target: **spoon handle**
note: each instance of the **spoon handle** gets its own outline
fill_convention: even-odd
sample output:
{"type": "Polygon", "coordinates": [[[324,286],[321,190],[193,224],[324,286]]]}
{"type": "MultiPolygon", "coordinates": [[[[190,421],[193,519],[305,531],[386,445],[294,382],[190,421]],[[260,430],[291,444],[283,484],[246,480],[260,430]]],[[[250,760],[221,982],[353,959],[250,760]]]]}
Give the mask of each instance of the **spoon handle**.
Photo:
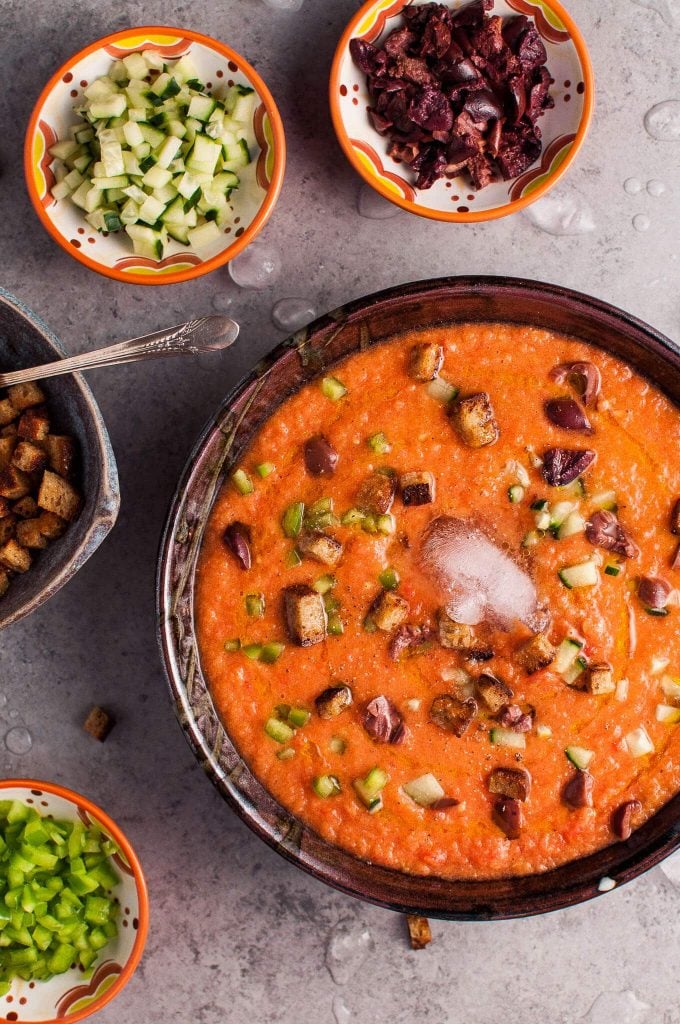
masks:
{"type": "Polygon", "coordinates": [[[157,331],[141,337],[125,341],[100,349],[31,368],[0,374],[0,387],[29,382],[72,372],[172,355],[190,355],[221,350],[233,344],[239,333],[239,325],[227,316],[216,315],[199,318],[162,331],[157,331]]]}

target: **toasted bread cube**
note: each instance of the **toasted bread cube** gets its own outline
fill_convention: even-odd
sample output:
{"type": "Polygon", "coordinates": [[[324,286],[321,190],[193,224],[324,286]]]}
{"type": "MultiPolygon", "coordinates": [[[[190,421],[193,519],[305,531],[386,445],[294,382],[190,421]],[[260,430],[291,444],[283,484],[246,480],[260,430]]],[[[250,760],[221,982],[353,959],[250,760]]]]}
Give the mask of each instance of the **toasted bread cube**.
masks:
{"type": "Polygon", "coordinates": [[[73,486],[61,477],[47,469],[43,475],[38,494],[38,505],[44,510],[53,512],[68,521],[72,521],[77,515],[81,505],[81,499],[80,495],[73,486]]]}
{"type": "Polygon", "coordinates": [[[513,691],[507,684],[498,678],[487,673],[482,673],[476,681],[477,690],[485,703],[492,714],[497,714],[503,707],[509,703],[513,696],[513,691]]]}
{"type": "Polygon", "coordinates": [[[588,693],[597,695],[610,693],[616,691],[616,684],[614,680],[612,667],[607,663],[599,663],[589,666],[586,672],[585,689],[588,693]]]}
{"type": "Polygon", "coordinates": [[[47,462],[47,455],[43,450],[29,441],[23,440],[17,444],[12,457],[11,464],[22,471],[28,473],[36,472],[43,468],[47,462]]]}
{"type": "Polygon", "coordinates": [[[394,477],[383,473],[375,472],[363,482],[357,494],[357,506],[363,511],[379,515],[383,515],[389,513],[393,503],[396,491],[396,481],[394,477]]]}
{"type": "Polygon", "coordinates": [[[471,626],[455,622],[443,609],[438,612],[438,633],[440,645],[448,649],[457,650],[467,650],[475,645],[475,635],[471,626]]]}
{"type": "Polygon", "coordinates": [[[76,455],[76,445],[74,439],[68,436],[51,434],[44,439],[44,448],[49,459],[50,468],[62,477],[70,478],[76,455]]]}
{"type": "Polygon", "coordinates": [[[500,435],[494,412],[488,393],[481,392],[469,396],[460,400],[453,405],[449,414],[450,420],[464,443],[473,448],[479,448],[495,443],[500,435]]]}
{"type": "Polygon", "coordinates": [[[531,791],[531,775],[527,770],[520,768],[497,767],[490,774],[488,785],[489,791],[494,794],[525,802],[531,791]]]}
{"type": "Polygon", "coordinates": [[[29,407],[44,404],[46,399],[43,392],[36,382],[29,382],[27,383],[14,385],[8,388],[8,397],[14,409],[20,412],[29,407]]]}
{"type": "Polygon", "coordinates": [[[12,514],[0,518],[0,545],[5,543],[14,536],[17,522],[17,518],[12,514]]]}
{"type": "Polygon", "coordinates": [[[5,437],[0,437],[0,471],[10,465],[13,453],[16,446],[16,437],[12,436],[5,437]]]}
{"type": "Polygon", "coordinates": [[[45,511],[40,514],[38,518],[39,520],[41,533],[49,540],[57,539],[63,535],[68,525],[66,521],[54,513],[45,511]]]}
{"type": "Polygon", "coordinates": [[[298,538],[297,547],[301,555],[326,566],[337,566],[343,554],[343,546],[340,541],[322,532],[314,531],[303,531],[298,538]]]}
{"type": "Polygon", "coordinates": [[[409,935],[410,945],[413,950],[420,950],[426,947],[432,940],[432,934],[428,919],[424,917],[410,914],[406,916],[409,935]]]}
{"type": "Polygon", "coordinates": [[[373,603],[369,612],[370,617],[378,629],[390,633],[405,621],[409,613],[409,604],[404,598],[392,591],[383,591],[373,603]]]}
{"type": "Polygon", "coordinates": [[[0,437],[4,438],[9,437],[13,438],[16,440],[18,432],[17,424],[18,423],[14,422],[7,425],[0,430],[0,437]]]}
{"type": "Polygon", "coordinates": [[[48,546],[48,540],[41,532],[39,519],[26,519],[18,522],[15,531],[15,536],[18,542],[26,548],[43,549],[48,546]]]}
{"type": "Polygon", "coordinates": [[[417,506],[432,503],[435,497],[435,479],[431,472],[409,472],[402,475],[399,480],[402,501],[405,506],[417,506]]]}
{"type": "Polygon", "coordinates": [[[0,548],[0,564],[7,568],[19,573],[23,573],[30,569],[31,563],[31,556],[27,549],[21,545],[13,537],[0,548]]]}
{"type": "Polygon", "coordinates": [[[430,721],[445,731],[450,732],[459,737],[463,735],[478,713],[478,703],[472,698],[461,699],[452,694],[441,694],[432,701],[429,714],[430,721]]]}
{"type": "Polygon", "coordinates": [[[9,588],[10,582],[10,577],[8,572],[4,569],[0,569],[0,597],[4,596],[9,588]]]}
{"type": "Polygon", "coordinates": [[[26,473],[11,465],[9,465],[0,472],[0,496],[5,497],[11,500],[18,500],[22,498],[30,492],[30,480],[26,473]]]}
{"type": "Polygon", "coordinates": [[[554,659],[556,650],[544,633],[537,633],[517,651],[516,656],[518,662],[528,674],[532,674],[548,666],[554,659]]]}
{"type": "Polygon", "coordinates": [[[327,636],[327,616],[322,595],[305,584],[297,584],[285,588],[283,592],[284,608],[284,614],[288,632],[293,642],[304,648],[322,642],[327,636]]]}
{"type": "Polygon", "coordinates": [[[2,399],[0,402],[0,427],[4,427],[13,421],[18,415],[16,410],[9,399],[2,399]]]}
{"type": "MultiPolygon", "coordinates": [[[[29,495],[13,503],[11,510],[14,514],[24,519],[34,518],[39,515],[39,511],[38,506],[35,500],[32,496],[29,495]]],[[[6,499],[2,499],[4,502],[6,499]]]]}
{"type": "Polygon", "coordinates": [[[50,422],[46,410],[42,408],[33,407],[28,409],[22,414],[17,426],[17,430],[18,436],[31,441],[44,441],[49,434],[50,426],[50,422]]]}
{"type": "Polygon", "coordinates": [[[16,512],[16,508],[14,508],[8,499],[0,496],[0,519],[11,514],[12,512],[16,512]]]}
{"type": "Polygon", "coordinates": [[[84,730],[101,742],[105,741],[111,730],[115,724],[115,719],[106,711],[102,707],[94,706],[88,714],[83,725],[84,730]]]}
{"type": "Polygon", "coordinates": [[[433,380],[438,376],[444,361],[444,351],[441,345],[434,343],[421,343],[412,347],[409,357],[409,375],[414,379],[420,382],[428,382],[433,380]]]}

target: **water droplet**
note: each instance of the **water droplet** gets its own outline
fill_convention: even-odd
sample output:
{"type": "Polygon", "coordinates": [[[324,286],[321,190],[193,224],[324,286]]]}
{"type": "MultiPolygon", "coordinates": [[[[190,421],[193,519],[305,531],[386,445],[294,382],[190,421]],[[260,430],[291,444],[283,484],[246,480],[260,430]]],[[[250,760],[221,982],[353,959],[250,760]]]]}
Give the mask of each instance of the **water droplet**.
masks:
{"type": "Polygon", "coordinates": [[[266,6],[272,9],[284,11],[296,11],[300,10],[305,0],[263,0],[266,6]]]}
{"type": "Polygon", "coordinates": [[[528,206],[523,212],[524,216],[538,229],[555,236],[580,235],[594,230],[596,225],[592,210],[582,197],[575,193],[569,194],[552,193],[528,206]]]}
{"type": "Polygon", "coordinates": [[[282,330],[292,332],[299,330],[316,318],[316,310],[310,301],[303,298],[291,297],[279,300],[272,309],[272,319],[275,325],[282,330]]]}
{"type": "Polygon", "coordinates": [[[665,193],[667,190],[666,185],[661,181],[657,179],[652,179],[647,182],[646,189],[651,196],[658,197],[665,193]]]}
{"type": "Polygon", "coordinates": [[[19,713],[17,709],[11,709],[9,713],[9,718],[14,719],[18,717],[19,713]]]}
{"type": "Polygon", "coordinates": [[[229,264],[229,272],[232,279],[239,287],[249,289],[264,289],[274,282],[279,276],[281,269],[281,260],[277,250],[263,240],[257,239],[229,264]]]}
{"type": "Polygon", "coordinates": [[[5,736],[5,744],[8,750],[13,754],[22,755],[27,753],[31,750],[33,742],[32,736],[28,729],[21,727],[14,727],[7,732],[5,736]]]}
{"type": "Polygon", "coordinates": [[[367,184],[362,184],[358,195],[357,204],[357,208],[360,215],[369,219],[383,220],[391,218],[402,212],[398,206],[386,199],[367,184]]]}
{"type": "Polygon", "coordinates": [[[348,1024],[351,1017],[351,1012],[340,995],[336,995],[333,999],[332,1006],[332,1010],[336,1023],[337,1024],[348,1024]]]}
{"type": "Polygon", "coordinates": [[[634,177],[630,177],[624,182],[623,187],[627,194],[631,195],[635,195],[641,192],[644,186],[640,180],[634,177]]]}
{"type": "Polygon", "coordinates": [[[587,1024],[630,1024],[641,1024],[645,1019],[650,1008],[648,1004],[641,1002],[631,990],[622,992],[603,992],[596,998],[589,1011],[582,1019],[587,1024]]]}
{"type": "Polygon", "coordinates": [[[212,297],[211,304],[213,309],[217,312],[228,312],[233,302],[233,298],[229,293],[223,292],[218,292],[212,297]]]}
{"type": "Polygon", "coordinates": [[[670,26],[674,25],[675,21],[675,17],[670,5],[669,0],[633,0],[634,4],[657,13],[666,24],[670,26]]]}
{"type": "Polygon", "coordinates": [[[635,229],[640,232],[646,232],[650,226],[650,221],[649,217],[643,214],[638,214],[633,218],[632,223],[635,229]]]}
{"type": "Polygon", "coordinates": [[[331,932],[326,951],[325,963],[334,981],[338,984],[346,984],[358,970],[368,955],[374,949],[374,943],[368,929],[355,919],[351,918],[343,918],[334,927],[331,932]]]}
{"type": "Polygon", "coordinates": [[[8,699],[5,693],[0,692],[0,708],[2,708],[6,706],[8,701],[8,699]]]}
{"type": "Polygon", "coordinates": [[[680,100],[667,100],[652,107],[644,116],[644,126],[650,136],[661,141],[680,141],[680,100]]]}
{"type": "Polygon", "coordinates": [[[661,870],[671,883],[680,889],[680,850],[661,862],[659,866],[661,870]]]}

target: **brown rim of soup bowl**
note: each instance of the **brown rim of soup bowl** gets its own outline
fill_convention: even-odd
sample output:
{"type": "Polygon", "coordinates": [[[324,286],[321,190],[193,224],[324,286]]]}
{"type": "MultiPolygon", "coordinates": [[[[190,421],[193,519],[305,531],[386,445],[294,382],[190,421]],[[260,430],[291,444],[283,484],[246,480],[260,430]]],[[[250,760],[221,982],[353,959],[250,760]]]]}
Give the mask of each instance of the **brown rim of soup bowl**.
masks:
{"type": "MultiPolygon", "coordinates": [[[[194,576],[204,528],[224,475],[235,465],[259,426],[285,398],[340,358],[414,327],[459,322],[504,322],[533,325],[581,338],[618,356],[649,378],[680,406],[680,353],[667,338],[634,317],[602,301],[555,285],[498,277],[458,277],[407,284],[360,299],[330,313],[280,344],[231,392],[198,441],[179,482],[162,539],[157,584],[159,643],[180,723],[195,754],[218,790],[249,827],[283,857],[343,892],[393,910],[458,920],[486,920],[519,917],[556,910],[598,896],[603,878],[622,885],[647,870],[680,846],[680,793],[675,796],[628,839],[544,873],[479,881],[459,881],[404,873],[362,860],[327,842],[278,803],[251,772],[220,723],[202,673],[194,626],[194,576]]],[[[546,368],[552,355],[546,351],[546,368]]]]}

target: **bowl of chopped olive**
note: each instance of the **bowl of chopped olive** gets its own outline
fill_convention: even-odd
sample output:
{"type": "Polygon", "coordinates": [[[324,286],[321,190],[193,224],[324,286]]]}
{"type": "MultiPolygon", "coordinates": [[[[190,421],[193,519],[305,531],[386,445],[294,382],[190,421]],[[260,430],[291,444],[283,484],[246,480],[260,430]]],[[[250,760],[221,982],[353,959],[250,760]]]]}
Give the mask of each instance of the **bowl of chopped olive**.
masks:
{"type": "Polygon", "coordinates": [[[7,779],[0,781],[0,836],[2,840],[0,875],[4,895],[0,905],[0,1011],[1,1020],[49,1024],[55,1020],[79,1021],[100,1010],[122,990],[136,969],[144,948],[148,925],[148,898],[145,879],[139,862],[127,838],[105,812],[83,796],[56,784],[37,780],[7,779]]]}
{"type": "MultiPolygon", "coordinates": [[[[0,392],[0,629],[34,611],[71,578],[100,545],[116,521],[120,498],[116,463],[101,413],[89,387],[78,373],[43,382],[16,385],[0,392]]],[[[0,288],[0,364],[6,372],[53,361],[65,355],[62,346],[46,325],[16,298],[0,288]]]]}

